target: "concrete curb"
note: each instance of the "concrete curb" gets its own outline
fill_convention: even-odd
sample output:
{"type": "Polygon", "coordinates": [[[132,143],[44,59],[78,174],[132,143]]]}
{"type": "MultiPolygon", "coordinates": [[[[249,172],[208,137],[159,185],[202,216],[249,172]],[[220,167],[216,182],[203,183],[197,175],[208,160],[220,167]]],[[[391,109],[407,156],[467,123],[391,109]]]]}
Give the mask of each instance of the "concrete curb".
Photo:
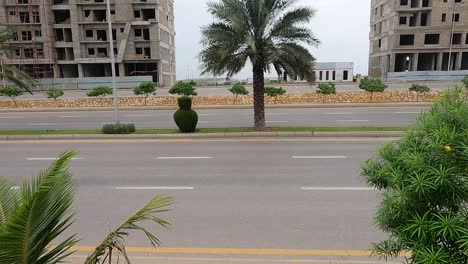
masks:
{"type": "MultiPolygon", "coordinates": [[[[283,104],[273,105],[275,104],[266,105],[266,109],[289,109],[296,108],[294,109],[307,108],[317,109],[332,108],[366,108],[407,107],[428,107],[432,105],[432,103],[426,102],[414,102],[410,103],[351,103],[329,104],[283,104]]],[[[0,113],[3,112],[71,112],[94,111],[113,111],[113,107],[66,107],[62,108],[57,108],[4,108],[0,109],[0,113]]],[[[224,109],[253,109],[253,105],[194,105],[193,108],[197,110],[224,109]]],[[[133,107],[120,107],[120,111],[140,111],[163,110],[176,110],[179,108],[175,106],[152,106],[144,107],[137,106],[133,107]]]]}
{"type": "Polygon", "coordinates": [[[397,138],[402,136],[404,132],[398,131],[389,131],[385,132],[379,131],[371,131],[367,132],[247,132],[225,133],[206,133],[184,134],[162,134],[146,135],[142,134],[120,135],[104,135],[100,134],[78,135],[10,135],[0,136],[0,141],[11,141],[34,140],[116,140],[120,139],[125,140],[132,139],[136,140],[141,139],[166,139],[170,140],[177,139],[211,139],[234,138],[318,138],[397,138]]]}

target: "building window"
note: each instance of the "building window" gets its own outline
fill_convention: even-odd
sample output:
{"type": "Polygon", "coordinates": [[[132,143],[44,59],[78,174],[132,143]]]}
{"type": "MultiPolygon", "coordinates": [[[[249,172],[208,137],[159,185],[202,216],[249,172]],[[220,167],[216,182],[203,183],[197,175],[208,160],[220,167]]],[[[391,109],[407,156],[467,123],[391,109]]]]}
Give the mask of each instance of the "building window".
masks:
{"type": "Polygon", "coordinates": [[[426,34],[425,37],[425,45],[434,45],[439,44],[440,36],[440,34],[426,34]]]}
{"type": "Polygon", "coordinates": [[[326,71],[326,79],[328,82],[329,78],[329,71],[326,71]]]}
{"type": "Polygon", "coordinates": [[[400,17],[399,20],[399,24],[402,25],[406,25],[407,23],[407,18],[405,15],[404,17],[400,17]]]}
{"type": "Polygon", "coordinates": [[[35,36],[38,37],[42,37],[42,32],[40,30],[36,30],[35,32],[35,36]]]}
{"type": "Polygon", "coordinates": [[[93,30],[86,30],[85,32],[86,38],[93,38],[93,37],[94,33],[93,35],[93,30]]]}
{"type": "Polygon", "coordinates": [[[137,28],[134,29],[135,35],[135,37],[141,37],[142,35],[142,30],[137,28]]]}
{"type": "Polygon", "coordinates": [[[346,80],[344,81],[348,80],[348,77],[349,73],[346,69],[344,72],[343,70],[343,80],[346,80]]]}
{"type": "Polygon", "coordinates": [[[403,6],[407,6],[408,4],[408,0],[400,0],[400,5],[403,6]]]}
{"type": "Polygon", "coordinates": [[[456,14],[454,14],[452,19],[453,19],[454,22],[459,22],[460,20],[460,14],[458,13],[456,14]]]}
{"type": "Polygon", "coordinates": [[[30,48],[25,48],[24,51],[24,58],[29,59],[33,57],[33,50],[30,48]]]}
{"type": "Polygon", "coordinates": [[[336,80],[336,71],[333,71],[332,74],[332,80],[336,80]]]}
{"type": "Polygon", "coordinates": [[[9,14],[11,16],[16,16],[16,12],[14,11],[10,11],[9,14]]]}
{"type": "Polygon", "coordinates": [[[33,22],[36,23],[40,23],[40,17],[39,12],[33,12],[33,22]]]}
{"type": "Polygon", "coordinates": [[[19,12],[20,19],[20,23],[30,23],[30,19],[29,12],[19,12]]]}
{"type": "Polygon", "coordinates": [[[136,48],[135,51],[137,55],[139,55],[143,54],[143,48],[136,48]]]}
{"type": "Polygon", "coordinates": [[[400,35],[400,46],[409,46],[414,45],[414,40],[415,36],[413,35],[400,35]]]}
{"type": "Polygon", "coordinates": [[[465,44],[468,44],[468,34],[467,32],[466,37],[465,44]]]}
{"type": "Polygon", "coordinates": [[[32,35],[31,31],[23,31],[21,32],[22,38],[22,40],[25,41],[31,41],[32,39],[32,35]]]}
{"type": "Polygon", "coordinates": [[[442,19],[441,20],[442,22],[446,22],[446,20],[447,14],[443,13],[445,14],[442,14],[442,19]]]}
{"type": "Polygon", "coordinates": [[[379,39],[378,43],[378,47],[381,48],[382,44],[382,39],[379,39]]]}
{"type": "Polygon", "coordinates": [[[460,33],[456,33],[452,35],[452,44],[457,45],[461,44],[462,40],[462,34],[460,33]]]}
{"type": "Polygon", "coordinates": [[[323,80],[323,71],[320,71],[319,74],[319,79],[320,81],[323,80]]]}
{"type": "Polygon", "coordinates": [[[140,18],[141,15],[140,10],[134,10],[134,17],[136,18],[140,18]]]}
{"type": "Polygon", "coordinates": [[[92,55],[91,56],[95,55],[95,49],[93,48],[88,48],[88,55],[92,55]]]}

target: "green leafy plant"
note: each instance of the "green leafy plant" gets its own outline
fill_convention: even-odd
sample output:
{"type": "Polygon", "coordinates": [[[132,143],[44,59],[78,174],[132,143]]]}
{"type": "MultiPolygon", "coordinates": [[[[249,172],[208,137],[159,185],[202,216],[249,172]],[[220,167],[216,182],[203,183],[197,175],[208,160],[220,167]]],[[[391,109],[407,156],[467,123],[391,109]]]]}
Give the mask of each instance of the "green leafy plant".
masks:
{"type": "Polygon", "coordinates": [[[275,102],[277,102],[278,97],[282,95],[286,94],[286,90],[281,87],[277,88],[278,87],[265,87],[265,94],[267,94],[267,96],[275,98],[275,102]]]}
{"type": "Polygon", "coordinates": [[[47,97],[47,98],[56,100],[58,98],[63,96],[64,94],[64,90],[62,89],[50,87],[45,93],[45,94],[47,97]]]}
{"type": "Polygon", "coordinates": [[[412,264],[427,263],[468,263],[468,164],[468,102],[464,99],[461,87],[446,92],[442,99],[434,104],[429,111],[420,115],[416,122],[401,140],[384,145],[378,152],[378,156],[365,162],[363,166],[362,176],[368,185],[382,191],[382,198],[377,210],[375,219],[377,226],[389,236],[387,240],[373,245],[374,254],[386,258],[394,258],[401,252],[408,252],[412,255],[407,261],[412,264]]]}
{"type": "Polygon", "coordinates": [[[154,83],[152,82],[144,82],[142,83],[133,89],[134,94],[137,95],[144,95],[144,103],[146,106],[147,102],[147,98],[152,94],[155,94],[157,89],[154,83]]]}
{"type": "Polygon", "coordinates": [[[130,134],[136,132],[136,129],[134,124],[130,123],[131,124],[105,124],[102,128],[102,133],[105,134],[130,134]]]}
{"type": "Polygon", "coordinates": [[[100,87],[96,87],[89,91],[87,94],[88,97],[95,97],[99,99],[101,107],[102,105],[103,107],[103,100],[106,96],[114,94],[113,93],[113,89],[107,86],[98,86],[100,87]]]}
{"type": "Polygon", "coordinates": [[[232,87],[233,88],[228,89],[228,91],[235,95],[235,99],[234,103],[236,104],[238,100],[239,95],[248,95],[249,93],[245,86],[241,84],[237,84],[232,87]]]}
{"type": "Polygon", "coordinates": [[[239,73],[247,63],[252,64],[254,99],[254,129],[259,130],[265,129],[265,79],[264,75],[266,70],[274,68],[278,76],[282,76],[286,72],[291,75],[311,82],[315,81],[314,64],[315,59],[305,45],[312,46],[317,46],[319,42],[308,26],[316,11],[308,7],[297,6],[298,0],[270,0],[266,1],[238,0],[221,0],[208,2],[208,11],[214,18],[214,22],[202,28],[202,41],[203,49],[200,55],[204,74],[209,74],[220,76],[225,74],[229,77],[239,73]]]}
{"type": "Polygon", "coordinates": [[[193,86],[197,86],[197,84],[194,80],[190,80],[189,83],[189,84],[193,86]]]}
{"type": "Polygon", "coordinates": [[[23,95],[23,92],[19,87],[15,86],[6,86],[0,88],[0,96],[5,96],[10,98],[13,102],[16,107],[17,105],[15,98],[16,100],[16,97],[23,95]]]}
{"type": "Polygon", "coordinates": [[[176,94],[180,96],[191,97],[189,96],[194,96],[198,95],[193,85],[189,83],[181,81],[177,82],[169,91],[170,94],[176,94]]]}
{"type": "Polygon", "coordinates": [[[419,98],[421,94],[425,93],[430,92],[430,88],[428,86],[424,85],[417,84],[413,84],[409,89],[409,91],[416,92],[417,94],[417,101],[419,101],[419,98]]]}
{"type": "Polygon", "coordinates": [[[180,109],[175,112],[173,117],[176,124],[180,131],[186,133],[191,133],[196,131],[196,127],[198,123],[198,115],[192,108],[192,97],[182,96],[184,97],[179,97],[177,101],[180,109]]]}
{"type": "Polygon", "coordinates": [[[359,88],[371,94],[371,99],[370,97],[371,103],[373,100],[373,94],[376,92],[384,92],[388,87],[381,79],[364,77],[359,84],[359,88]]]}
{"type": "MultiPolygon", "coordinates": [[[[16,190],[5,178],[0,178],[0,263],[50,264],[63,262],[73,253],[72,248],[78,241],[76,234],[69,235],[65,233],[70,226],[75,220],[72,207],[77,189],[75,180],[69,170],[69,163],[76,153],[72,151],[67,151],[61,155],[51,166],[32,179],[23,183],[20,190],[16,190]],[[50,247],[52,242],[55,247],[50,247]]],[[[164,227],[169,224],[155,215],[167,211],[167,207],[171,205],[173,201],[170,197],[157,196],[152,199],[140,210],[129,218],[114,231],[110,233],[87,259],[85,264],[94,264],[103,263],[106,259],[111,260],[113,254],[121,255],[129,262],[129,258],[126,253],[124,239],[129,236],[129,231],[140,230],[146,235],[153,246],[158,245],[159,241],[152,233],[142,226],[142,222],[152,222],[164,227]]]]}
{"type": "MultiPolygon", "coordinates": [[[[0,63],[0,79],[4,79],[15,86],[32,94],[32,89],[36,83],[31,77],[17,68],[13,66],[8,65],[4,63],[0,63]]],[[[15,47],[7,42],[12,40],[15,34],[17,34],[17,27],[8,27],[0,31],[0,58],[4,57],[15,49],[15,47]]]]}
{"type": "Polygon", "coordinates": [[[318,86],[318,90],[317,88],[316,92],[323,95],[322,98],[322,103],[326,102],[325,101],[325,95],[336,94],[336,85],[331,82],[327,83],[319,84],[318,86]]]}

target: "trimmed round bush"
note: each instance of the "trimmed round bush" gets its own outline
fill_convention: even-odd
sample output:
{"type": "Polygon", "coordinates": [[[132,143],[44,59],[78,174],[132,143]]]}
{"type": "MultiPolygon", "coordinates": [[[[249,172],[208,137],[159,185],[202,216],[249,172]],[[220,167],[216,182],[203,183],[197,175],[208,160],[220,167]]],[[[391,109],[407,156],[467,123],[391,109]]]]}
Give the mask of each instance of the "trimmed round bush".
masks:
{"type": "Polygon", "coordinates": [[[104,134],[130,134],[136,132],[136,129],[134,124],[105,124],[102,128],[103,135],[104,134]]]}
{"type": "Polygon", "coordinates": [[[174,120],[180,131],[186,133],[190,133],[195,132],[197,124],[198,124],[198,115],[195,111],[191,109],[192,101],[193,100],[189,97],[182,97],[178,98],[178,104],[180,109],[175,112],[174,116],[174,120]]]}

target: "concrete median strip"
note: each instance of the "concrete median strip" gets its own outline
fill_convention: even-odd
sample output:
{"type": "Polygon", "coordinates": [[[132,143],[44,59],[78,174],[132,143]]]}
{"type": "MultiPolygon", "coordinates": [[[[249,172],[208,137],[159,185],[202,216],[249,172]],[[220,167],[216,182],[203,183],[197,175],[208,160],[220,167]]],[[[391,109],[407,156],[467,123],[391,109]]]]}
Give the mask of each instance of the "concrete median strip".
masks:
{"type": "Polygon", "coordinates": [[[269,132],[239,132],[217,133],[205,133],[183,134],[141,134],[119,135],[91,134],[62,134],[52,135],[0,135],[0,141],[18,141],[33,140],[37,141],[44,140],[123,140],[163,139],[186,139],[190,140],[201,139],[239,138],[291,138],[295,137],[302,138],[400,138],[404,132],[400,131],[361,131],[326,132],[300,131],[282,132],[273,131],[269,132]]]}

